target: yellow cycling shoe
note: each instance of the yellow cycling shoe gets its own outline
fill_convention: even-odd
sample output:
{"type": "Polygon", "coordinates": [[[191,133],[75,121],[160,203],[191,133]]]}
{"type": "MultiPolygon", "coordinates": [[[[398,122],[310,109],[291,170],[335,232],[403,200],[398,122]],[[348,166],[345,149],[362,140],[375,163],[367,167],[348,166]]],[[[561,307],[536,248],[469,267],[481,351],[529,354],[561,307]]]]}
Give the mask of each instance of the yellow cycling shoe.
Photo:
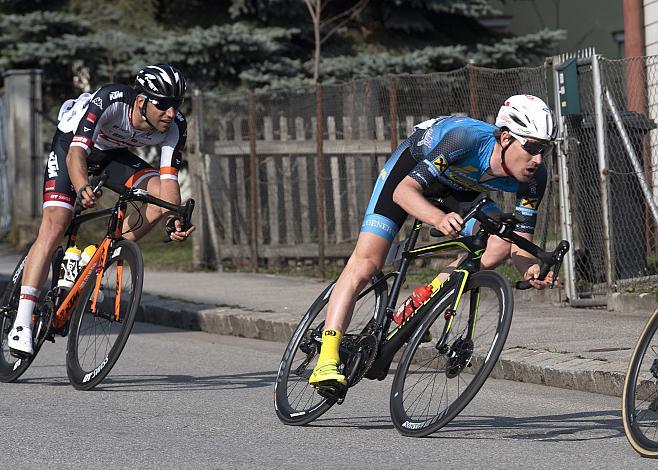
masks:
{"type": "Polygon", "coordinates": [[[332,382],[336,382],[342,385],[347,385],[347,381],[344,375],[338,371],[338,364],[334,362],[325,362],[316,366],[309,379],[309,384],[316,387],[332,382]]]}

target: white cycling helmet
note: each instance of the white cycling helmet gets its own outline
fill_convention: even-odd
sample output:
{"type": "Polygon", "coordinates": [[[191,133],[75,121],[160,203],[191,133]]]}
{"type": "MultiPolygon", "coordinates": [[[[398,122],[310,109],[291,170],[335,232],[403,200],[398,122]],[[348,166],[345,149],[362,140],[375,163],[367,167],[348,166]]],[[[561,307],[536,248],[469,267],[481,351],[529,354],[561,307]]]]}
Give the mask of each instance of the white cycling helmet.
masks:
{"type": "Polygon", "coordinates": [[[523,137],[530,137],[543,140],[551,141],[555,139],[556,128],[555,127],[555,120],[552,112],[545,102],[539,98],[531,95],[514,95],[507,99],[499,111],[495,123],[498,128],[507,128],[511,132],[523,137]]]}

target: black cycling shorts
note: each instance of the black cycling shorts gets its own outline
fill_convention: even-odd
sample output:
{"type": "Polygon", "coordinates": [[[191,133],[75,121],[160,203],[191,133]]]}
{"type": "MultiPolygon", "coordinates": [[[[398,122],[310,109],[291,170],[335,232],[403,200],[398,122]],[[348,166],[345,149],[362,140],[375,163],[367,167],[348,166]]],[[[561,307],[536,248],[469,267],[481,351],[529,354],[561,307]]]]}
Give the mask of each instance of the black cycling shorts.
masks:
{"type": "MultiPolygon", "coordinates": [[[[109,176],[104,186],[118,193],[128,188],[136,186],[146,179],[160,175],[159,171],[142,159],[126,149],[114,149],[102,151],[94,148],[87,158],[87,163],[90,171],[97,172],[106,171],[109,176]]],[[[66,159],[74,133],[64,133],[57,129],[52,142],[52,150],[49,155],[44,175],[43,202],[43,208],[54,206],[63,207],[72,211],[75,201],[76,193],[69,177],[66,159]]]]}

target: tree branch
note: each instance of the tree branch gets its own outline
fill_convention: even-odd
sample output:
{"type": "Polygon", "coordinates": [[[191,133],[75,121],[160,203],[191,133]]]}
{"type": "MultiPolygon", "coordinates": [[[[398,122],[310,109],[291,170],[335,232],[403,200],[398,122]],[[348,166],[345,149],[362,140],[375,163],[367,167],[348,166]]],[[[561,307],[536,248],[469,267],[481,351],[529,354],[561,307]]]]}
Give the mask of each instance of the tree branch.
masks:
{"type": "Polygon", "coordinates": [[[341,18],[347,16],[347,17],[334,26],[321,40],[321,44],[328,40],[333,34],[345,24],[353,17],[357,14],[361,12],[368,4],[369,0],[359,0],[354,6],[347,10],[325,21],[320,23],[321,26],[330,24],[337,21],[341,18]]]}

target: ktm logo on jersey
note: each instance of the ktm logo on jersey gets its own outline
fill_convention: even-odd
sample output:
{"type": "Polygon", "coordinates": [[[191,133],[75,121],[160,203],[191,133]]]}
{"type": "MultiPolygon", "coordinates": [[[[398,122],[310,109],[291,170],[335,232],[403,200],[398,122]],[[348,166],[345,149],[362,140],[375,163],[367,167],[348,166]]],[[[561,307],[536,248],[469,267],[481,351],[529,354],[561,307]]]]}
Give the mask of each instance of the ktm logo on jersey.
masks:
{"type": "Polygon", "coordinates": [[[442,155],[439,156],[439,157],[435,159],[433,163],[434,163],[435,167],[442,173],[444,173],[448,167],[448,164],[446,158],[442,155]]]}
{"type": "Polygon", "coordinates": [[[521,203],[522,207],[530,209],[536,209],[538,205],[538,199],[534,198],[522,198],[521,203]]]}

